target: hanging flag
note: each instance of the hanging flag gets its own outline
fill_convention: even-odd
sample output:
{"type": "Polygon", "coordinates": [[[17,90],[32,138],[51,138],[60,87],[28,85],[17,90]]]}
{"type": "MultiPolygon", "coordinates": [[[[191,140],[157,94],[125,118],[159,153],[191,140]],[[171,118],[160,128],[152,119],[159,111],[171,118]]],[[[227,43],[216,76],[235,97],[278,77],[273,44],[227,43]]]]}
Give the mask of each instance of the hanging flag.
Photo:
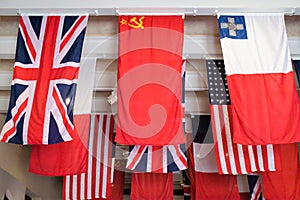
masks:
{"type": "Polygon", "coordinates": [[[173,145],[157,146],[153,146],[145,145],[147,146],[135,145],[129,155],[126,168],[131,170],[138,171],[146,172],[161,173],[166,173],[175,171],[179,171],[183,170],[187,168],[187,160],[184,154],[185,150],[185,143],[180,145],[173,145]]]}
{"type": "Polygon", "coordinates": [[[234,143],[251,145],[260,144],[264,145],[269,144],[280,144],[291,143],[300,141],[300,122],[299,124],[300,110],[298,96],[296,89],[285,27],[284,18],[284,14],[248,14],[244,16],[224,15],[218,15],[221,43],[226,69],[227,80],[232,102],[232,117],[234,134],[233,139],[234,143]]]}
{"type": "Polygon", "coordinates": [[[147,200],[173,200],[173,180],[172,173],[159,174],[157,173],[132,173],[131,191],[130,198],[132,200],[138,200],[142,199],[147,200]]]}
{"type": "MultiPolygon", "coordinates": [[[[206,62],[208,75],[209,95],[210,106],[211,114],[213,139],[215,143],[216,158],[219,172],[221,174],[245,174],[258,171],[273,171],[280,170],[280,159],[277,145],[267,144],[269,145],[243,145],[234,143],[233,138],[234,133],[233,126],[232,112],[231,101],[231,97],[228,90],[225,73],[224,64],[223,60],[207,60],[206,62]]],[[[202,126],[207,127],[207,124],[202,125],[201,121],[205,116],[200,116],[199,125],[196,123],[195,125],[200,127],[202,126]]],[[[200,136],[196,136],[196,138],[205,138],[205,132],[200,131],[200,136]]],[[[202,122],[209,123],[207,119],[202,122]]]]}
{"type": "Polygon", "coordinates": [[[181,105],[182,91],[181,84],[183,37],[184,21],[182,16],[119,16],[119,48],[117,96],[118,94],[118,117],[116,138],[116,142],[121,144],[136,145],[148,145],[159,146],[185,143],[184,133],[182,123],[183,110],[181,105]]]}
{"type": "Polygon", "coordinates": [[[89,154],[88,156],[87,171],[81,174],[65,176],[63,183],[63,199],[69,200],[70,199],[97,199],[95,198],[112,199],[112,138],[113,134],[114,122],[113,115],[96,115],[92,114],[91,119],[89,141],[88,150],[89,154]]]}
{"type": "Polygon", "coordinates": [[[71,140],[74,135],[73,116],[73,108],[75,92],[84,36],[88,18],[87,16],[21,16],[20,20],[16,54],[11,89],[11,96],[6,121],[0,136],[0,141],[21,144],[52,144],[71,140]]]}
{"type": "Polygon", "coordinates": [[[300,60],[293,60],[294,67],[296,72],[298,83],[299,85],[300,81],[300,60]]]}
{"type": "Polygon", "coordinates": [[[73,140],[68,142],[61,143],[49,145],[33,145],[31,150],[29,168],[29,172],[46,176],[64,176],[72,174],[77,174],[86,171],[87,165],[86,166],[88,154],[87,148],[88,144],[88,138],[90,126],[90,115],[86,114],[81,115],[74,115],[74,123],[76,134],[74,134],[73,140]]]}
{"type": "Polygon", "coordinates": [[[126,164],[124,159],[120,160],[115,160],[113,172],[114,173],[113,178],[112,198],[112,200],[122,200],[124,195],[125,174],[125,164],[126,164]]]}
{"type": "Polygon", "coordinates": [[[64,176],[72,174],[78,174],[86,171],[88,151],[87,150],[90,125],[90,118],[93,88],[94,84],[94,79],[90,75],[95,73],[96,59],[92,58],[93,59],[86,59],[82,60],[79,72],[77,92],[76,91],[74,110],[74,126],[76,131],[72,141],[49,145],[32,145],[29,166],[29,171],[36,174],[51,176],[64,176]]]}
{"type": "Polygon", "coordinates": [[[263,197],[262,178],[260,175],[250,174],[251,175],[247,175],[248,182],[249,186],[250,194],[250,200],[264,200],[265,198],[263,197]]]}
{"type": "MultiPolygon", "coordinates": [[[[135,145],[134,147],[130,147],[130,153],[127,160],[127,164],[126,168],[135,171],[147,172],[160,173],[166,173],[175,171],[179,171],[183,170],[187,168],[187,159],[185,155],[186,145],[184,144],[180,144],[176,145],[155,146],[145,145],[135,145]]],[[[184,60],[182,67],[182,107],[184,107],[184,103],[185,71],[185,62],[184,60]]],[[[183,120],[183,128],[184,126],[184,117],[183,120]]]]}
{"type": "Polygon", "coordinates": [[[217,173],[208,173],[196,172],[195,174],[196,190],[196,199],[207,200],[220,200],[218,199],[227,200],[240,200],[240,197],[238,189],[237,178],[235,175],[221,175],[217,173]]]}
{"type": "Polygon", "coordinates": [[[281,162],[281,166],[282,170],[274,172],[268,172],[262,173],[262,180],[263,194],[266,199],[279,199],[277,200],[286,199],[299,199],[300,195],[300,168],[298,154],[298,146],[296,142],[292,144],[284,144],[278,145],[280,154],[281,162]]]}

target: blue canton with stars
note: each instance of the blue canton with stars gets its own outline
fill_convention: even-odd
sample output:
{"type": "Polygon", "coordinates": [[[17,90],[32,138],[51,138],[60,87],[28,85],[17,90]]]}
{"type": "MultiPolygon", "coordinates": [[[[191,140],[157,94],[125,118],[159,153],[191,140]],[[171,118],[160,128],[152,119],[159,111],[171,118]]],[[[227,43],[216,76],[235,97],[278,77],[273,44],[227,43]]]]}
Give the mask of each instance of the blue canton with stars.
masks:
{"type": "Polygon", "coordinates": [[[246,27],[245,20],[244,16],[226,16],[221,15],[220,17],[219,15],[218,21],[220,33],[220,39],[222,39],[226,37],[228,38],[235,39],[247,39],[247,32],[246,27]]]}
{"type": "Polygon", "coordinates": [[[208,78],[209,99],[210,104],[215,105],[229,105],[231,104],[229,92],[225,73],[225,68],[224,61],[222,60],[207,60],[206,63],[208,78]]]}

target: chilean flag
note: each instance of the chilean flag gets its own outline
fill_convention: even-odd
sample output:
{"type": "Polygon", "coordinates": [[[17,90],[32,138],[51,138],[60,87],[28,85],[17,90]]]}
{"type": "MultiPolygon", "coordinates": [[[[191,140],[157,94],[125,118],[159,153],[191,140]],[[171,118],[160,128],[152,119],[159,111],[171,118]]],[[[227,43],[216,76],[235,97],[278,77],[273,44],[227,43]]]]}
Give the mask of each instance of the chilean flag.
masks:
{"type": "Polygon", "coordinates": [[[289,50],[283,14],[248,14],[243,16],[225,15],[219,15],[218,19],[220,32],[221,44],[225,63],[225,67],[232,106],[233,128],[234,132],[233,139],[233,143],[244,144],[276,144],[291,143],[300,141],[299,104],[289,50]]]}

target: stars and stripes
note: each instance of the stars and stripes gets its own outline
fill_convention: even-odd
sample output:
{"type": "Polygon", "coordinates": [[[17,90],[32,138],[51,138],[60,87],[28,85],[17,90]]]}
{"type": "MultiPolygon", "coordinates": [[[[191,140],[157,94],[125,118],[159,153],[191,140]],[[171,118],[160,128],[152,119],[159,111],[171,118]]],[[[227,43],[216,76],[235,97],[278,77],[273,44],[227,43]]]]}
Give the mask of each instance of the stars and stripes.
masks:
{"type": "Polygon", "coordinates": [[[274,171],[280,169],[280,162],[278,159],[278,151],[276,146],[271,144],[267,145],[242,145],[233,143],[232,137],[233,131],[230,100],[229,92],[227,86],[223,60],[209,60],[206,62],[208,71],[209,90],[210,106],[212,122],[212,129],[214,140],[216,144],[215,147],[218,169],[220,174],[245,174],[258,171],[274,171]]]}
{"type": "Polygon", "coordinates": [[[88,151],[89,151],[87,167],[87,172],[76,175],[70,175],[64,177],[63,188],[63,199],[69,200],[70,199],[93,199],[97,198],[110,199],[112,198],[112,165],[113,161],[112,156],[112,141],[114,124],[114,120],[113,115],[91,115],[91,122],[89,140],[88,151]]]}
{"type": "Polygon", "coordinates": [[[74,129],[72,116],[74,99],[84,36],[88,18],[87,16],[21,16],[17,41],[17,48],[11,88],[11,94],[7,117],[2,131],[0,135],[0,141],[22,144],[50,144],[72,140],[74,129]]]}

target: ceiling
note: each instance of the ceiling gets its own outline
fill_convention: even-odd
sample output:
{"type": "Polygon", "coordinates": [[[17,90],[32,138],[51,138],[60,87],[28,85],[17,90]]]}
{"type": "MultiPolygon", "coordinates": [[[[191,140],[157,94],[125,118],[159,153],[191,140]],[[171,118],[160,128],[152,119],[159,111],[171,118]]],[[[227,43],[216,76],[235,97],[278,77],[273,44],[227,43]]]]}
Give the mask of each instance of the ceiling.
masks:
{"type": "Polygon", "coordinates": [[[218,13],[243,13],[247,12],[276,13],[284,13],[287,15],[300,15],[300,0],[284,0],[286,1],[278,0],[269,1],[253,0],[245,0],[241,1],[233,0],[225,0],[227,1],[217,0],[151,0],[142,1],[138,0],[128,0],[124,1],[114,0],[87,0],[83,1],[79,0],[42,0],[44,1],[29,0],[25,1],[21,0],[0,0],[0,16],[12,16],[22,14],[71,14],[86,13],[90,15],[111,15],[144,13],[155,14],[165,14],[169,15],[175,13],[175,14],[182,13],[186,15],[215,15],[218,13]]]}

